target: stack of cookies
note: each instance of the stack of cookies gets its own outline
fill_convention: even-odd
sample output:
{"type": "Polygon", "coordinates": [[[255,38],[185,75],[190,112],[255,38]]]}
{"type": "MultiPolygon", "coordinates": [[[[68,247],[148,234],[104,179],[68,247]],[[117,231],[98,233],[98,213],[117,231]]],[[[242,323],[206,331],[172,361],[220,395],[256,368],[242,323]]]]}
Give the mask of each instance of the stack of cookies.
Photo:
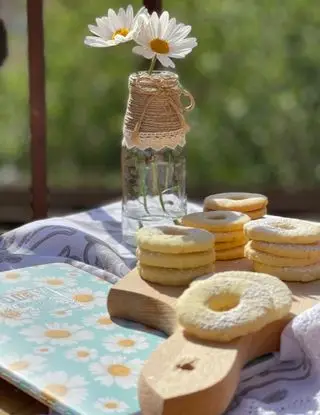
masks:
{"type": "Polygon", "coordinates": [[[305,282],[320,279],[320,226],[319,224],[302,220],[278,217],[269,217],[247,223],[244,228],[245,233],[249,240],[245,248],[245,256],[249,259],[253,261],[253,267],[255,271],[273,275],[285,281],[290,281],[305,282]]]}
{"type": "Polygon", "coordinates": [[[213,272],[215,260],[214,241],[214,236],[209,232],[200,229],[188,228],[181,226],[158,226],[160,227],[141,228],[137,233],[137,249],[136,253],[138,261],[137,266],[140,276],[145,280],[162,285],[183,286],[187,285],[196,278],[213,272]]]}
{"type": "Polygon", "coordinates": [[[230,260],[242,258],[244,257],[244,248],[247,241],[243,229],[245,224],[250,221],[250,217],[245,214],[240,212],[225,211],[220,211],[205,212],[199,212],[186,215],[181,220],[182,225],[206,230],[213,234],[215,238],[215,246],[216,260],[230,260]]]}
{"type": "Polygon", "coordinates": [[[268,200],[266,196],[259,194],[252,193],[234,192],[229,193],[222,193],[211,195],[205,198],[204,203],[204,211],[213,211],[220,210],[235,211],[244,213],[252,219],[257,219],[262,217],[267,214],[267,208],[268,200]]]}

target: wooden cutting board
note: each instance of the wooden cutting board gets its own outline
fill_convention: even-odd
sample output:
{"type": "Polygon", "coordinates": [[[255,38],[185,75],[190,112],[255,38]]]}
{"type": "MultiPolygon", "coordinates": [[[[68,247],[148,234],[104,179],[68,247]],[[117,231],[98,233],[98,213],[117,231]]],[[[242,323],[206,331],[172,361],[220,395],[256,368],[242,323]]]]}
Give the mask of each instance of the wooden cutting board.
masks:
{"type": "MultiPolygon", "coordinates": [[[[308,283],[292,283],[288,284],[293,294],[293,303],[290,315],[283,319],[270,324],[258,332],[235,340],[226,344],[202,341],[189,336],[176,324],[175,307],[176,298],[180,296],[184,289],[180,287],[161,286],[149,283],[141,279],[136,268],[111,288],[108,298],[108,310],[111,316],[136,321],[161,330],[170,336],[149,358],[142,370],[139,381],[139,399],[143,415],[220,415],[226,410],[232,399],[239,382],[241,368],[249,361],[265,354],[279,350],[281,332],[291,318],[309,308],[320,300],[320,281],[308,283]]],[[[217,261],[215,271],[236,270],[252,270],[252,265],[250,261],[244,259],[235,261],[217,261]]]]}

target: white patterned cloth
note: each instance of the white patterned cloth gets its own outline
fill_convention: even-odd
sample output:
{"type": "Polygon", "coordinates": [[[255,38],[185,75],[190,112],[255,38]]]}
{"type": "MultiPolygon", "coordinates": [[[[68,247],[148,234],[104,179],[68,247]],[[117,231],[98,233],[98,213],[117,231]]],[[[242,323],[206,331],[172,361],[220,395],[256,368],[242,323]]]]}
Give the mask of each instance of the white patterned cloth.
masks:
{"type": "Polygon", "coordinates": [[[319,345],[320,337],[320,303],[295,318],[282,332],[280,352],[266,363],[268,367],[262,370],[258,366],[252,369],[255,373],[243,371],[242,380],[227,415],[320,415],[320,349],[319,345]]]}
{"type": "MultiPolygon", "coordinates": [[[[122,245],[121,234],[121,204],[117,202],[97,209],[60,218],[59,217],[33,222],[0,236],[0,272],[40,264],[58,262],[67,262],[86,270],[112,283],[123,277],[136,264],[134,250],[122,245]]],[[[297,317],[287,326],[282,335],[280,352],[262,363],[252,365],[242,371],[242,378],[234,399],[228,410],[226,415],[320,415],[320,304],[297,317]]],[[[201,210],[201,206],[189,204],[189,212],[201,210]]]]}
{"type": "MultiPolygon", "coordinates": [[[[81,213],[62,217],[56,217],[29,223],[17,229],[8,232],[0,236],[0,272],[12,269],[21,268],[41,264],[59,262],[66,262],[86,270],[110,282],[114,283],[125,275],[134,267],[136,262],[134,249],[123,245],[121,231],[121,202],[116,202],[105,206],[81,213]]],[[[194,204],[189,204],[188,208],[190,212],[201,210],[201,206],[194,204]]]]}

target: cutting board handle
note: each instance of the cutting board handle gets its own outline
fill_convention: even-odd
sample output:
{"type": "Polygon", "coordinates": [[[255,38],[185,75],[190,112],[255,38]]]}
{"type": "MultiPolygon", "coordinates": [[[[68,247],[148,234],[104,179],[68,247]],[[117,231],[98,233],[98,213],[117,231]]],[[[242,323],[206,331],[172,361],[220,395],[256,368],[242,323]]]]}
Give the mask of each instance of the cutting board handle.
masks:
{"type": "Polygon", "coordinates": [[[223,413],[228,406],[238,385],[241,369],[248,359],[247,348],[241,346],[241,341],[232,342],[222,348],[218,343],[207,343],[187,336],[182,330],[178,330],[153,352],[143,369],[139,381],[139,399],[143,415],[184,415],[188,414],[207,415],[217,415],[223,413]]]}

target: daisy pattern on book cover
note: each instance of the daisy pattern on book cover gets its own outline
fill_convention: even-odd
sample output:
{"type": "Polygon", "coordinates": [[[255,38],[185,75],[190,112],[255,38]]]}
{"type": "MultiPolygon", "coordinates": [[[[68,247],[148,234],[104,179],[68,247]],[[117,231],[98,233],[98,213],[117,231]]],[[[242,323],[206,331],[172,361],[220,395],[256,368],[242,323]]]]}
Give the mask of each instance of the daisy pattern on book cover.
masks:
{"type": "Polygon", "coordinates": [[[0,376],[61,414],[74,415],[133,414],[139,412],[139,404],[137,396],[137,383],[140,370],[152,351],[165,340],[166,336],[162,333],[133,322],[121,320],[111,320],[106,310],[106,299],[111,285],[107,282],[67,264],[48,264],[0,273],[0,376]]]}

